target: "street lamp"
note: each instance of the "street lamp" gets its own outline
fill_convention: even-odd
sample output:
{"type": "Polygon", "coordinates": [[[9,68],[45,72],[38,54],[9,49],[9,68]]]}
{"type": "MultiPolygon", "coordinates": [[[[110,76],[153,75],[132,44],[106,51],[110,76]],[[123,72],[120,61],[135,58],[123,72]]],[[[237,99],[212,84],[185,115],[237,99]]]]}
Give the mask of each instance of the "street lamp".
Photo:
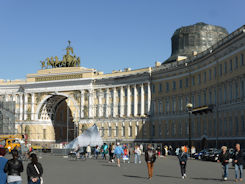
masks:
{"type": "Polygon", "coordinates": [[[189,119],[189,137],[188,142],[189,148],[190,150],[192,145],[190,144],[192,144],[191,141],[191,116],[193,105],[194,104],[189,103],[186,105],[187,111],[188,109],[189,119]]]}

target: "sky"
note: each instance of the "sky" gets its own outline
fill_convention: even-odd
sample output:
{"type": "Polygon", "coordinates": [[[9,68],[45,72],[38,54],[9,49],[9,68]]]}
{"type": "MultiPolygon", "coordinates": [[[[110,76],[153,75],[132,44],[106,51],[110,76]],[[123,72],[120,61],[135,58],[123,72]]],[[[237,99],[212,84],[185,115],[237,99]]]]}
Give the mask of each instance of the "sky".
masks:
{"type": "Polygon", "coordinates": [[[0,0],[0,79],[10,80],[19,79],[25,79],[27,74],[34,73],[41,69],[40,61],[52,56],[58,56],[60,59],[65,53],[65,49],[68,45],[67,41],[71,40],[71,45],[74,49],[75,54],[81,58],[81,66],[88,68],[92,68],[105,73],[110,73],[114,70],[124,69],[129,67],[135,69],[153,66],[156,61],[164,62],[171,54],[171,37],[175,30],[180,27],[194,24],[198,22],[203,22],[224,27],[230,33],[234,31],[245,24],[244,20],[245,16],[244,12],[245,0],[205,0],[201,1],[193,0],[90,0],[9,0],[0,0]]]}

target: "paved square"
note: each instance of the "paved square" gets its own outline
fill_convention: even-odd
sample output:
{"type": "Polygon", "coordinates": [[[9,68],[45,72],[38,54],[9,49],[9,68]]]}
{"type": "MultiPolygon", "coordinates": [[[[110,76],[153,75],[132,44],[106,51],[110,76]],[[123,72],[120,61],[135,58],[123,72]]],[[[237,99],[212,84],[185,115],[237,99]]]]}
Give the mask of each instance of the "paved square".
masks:
{"type": "MultiPolygon", "coordinates": [[[[154,175],[152,180],[147,180],[147,168],[142,156],[142,164],[127,163],[123,164],[122,163],[120,169],[116,165],[100,159],[98,160],[90,159],[83,161],[80,160],[76,161],[70,161],[66,158],[45,154],[41,154],[42,158],[39,159],[44,168],[44,179],[45,183],[50,184],[54,183],[57,184],[75,184],[79,183],[100,184],[140,184],[144,183],[157,184],[163,183],[170,184],[177,184],[181,183],[186,184],[212,184],[223,183],[221,180],[222,170],[220,164],[212,162],[193,160],[188,160],[187,171],[187,179],[181,179],[180,170],[177,158],[171,156],[164,158],[157,159],[154,168],[154,175]]],[[[223,182],[226,183],[234,183],[234,168],[229,168],[229,181],[223,182]]],[[[23,174],[24,184],[26,181],[26,169],[23,174]]],[[[24,162],[25,168],[27,163],[24,162]]]]}

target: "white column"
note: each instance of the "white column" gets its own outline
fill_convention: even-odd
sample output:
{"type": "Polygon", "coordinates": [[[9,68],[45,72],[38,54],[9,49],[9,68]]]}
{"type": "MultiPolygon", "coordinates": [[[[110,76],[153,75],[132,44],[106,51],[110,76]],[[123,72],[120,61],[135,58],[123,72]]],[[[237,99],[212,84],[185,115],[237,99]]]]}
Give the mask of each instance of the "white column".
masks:
{"type": "Polygon", "coordinates": [[[141,116],[142,116],[145,114],[144,109],[145,111],[144,102],[144,84],[141,84],[141,116]]]}
{"type": "Polygon", "coordinates": [[[151,111],[150,107],[151,109],[151,89],[150,82],[148,82],[148,100],[147,98],[148,102],[148,106],[147,113],[150,114],[150,109],[151,111]]]}
{"type": "Polygon", "coordinates": [[[84,95],[85,91],[83,90],[81,90],[80,93],[80,118],[84,118],[84,105],[85,99],[84,101],[85,93],[84,95]]]}
{"type": "Polygon", "coordinates": [[[129,84],[127,87],[127,116],[130,116],[131,112],[131,99],[130,96],[131,98],[130,86],[129,84]]]}
{"type": "Polygon", "coordinates": [[[19,120],[23,120],[23,94],[19,94],[19,99],[20,97],[19,104],[19,114],[20,112],[19,116],[19,120]]]}
{"type": "Polygon", "coordinates": [[[24,120],[27,120],[27,113],[28,99],[28,95],[26,92],[24,95],[24,120]]]}
{"type": "Polygon", "coordinates": [[[124,115],[124,100],[123,95],[124,97],[124,91],[123,86],[121,86],[120,91],[120,117],[123,117],[124,115]]]}
{"type": "Polygon", "coordinates": [[[6,102],[10,100],[9,99],[8,96],[9,98],[8,94],[5,94],[5,100],[6,102]]]}
{"type": "Polygon", "coordinates": [[[93,116],[93,104],[94,106],[93,101],[93,90],[91,90],[93,89],[89,90],[89,118],[92,118],[93,116]]]}
{"type": "Polygon", "coordinates": [[[110,92],[109,89],[110,88],[106,89],[106,117],[109,117],[109,106],[110,108],[109,104],[110,106],[109,101],[109,96],[110,92]]]}
{"type": "Polygon", "coordinates": [[[118,113],[117,109],[118,107],[117,106],[117,102],[116,95],[117,91],[116,88],[113,88],[113,117],[116,117],[117,115],[117,111],[118,113]]]}
{"type": "Polygon", "coordinates": [[[137,116],[138,112],[138,100],[137,87],[138,86],[134,85],[134,116],[137,116]]]}
{"type": "Polygon", "coordinates": [[[103,113],[102,101],[102,97],[103,93],[101,89],[99,91],[98,103],[99,105],[98,109],[99,108],[98,112],[99,110],[99,112],[98,116],[100,117],[104,116],[103,115],[102,111],[103,113]]]}
{"type": "Polygon", "coordinates": [[[33,92],[31,95],[31,120],[34,120],[35,115],[34,117],[35,114],[34,113],[34,107],[35,101],[34,103],[35,98],[35,94],[33,92]]]}

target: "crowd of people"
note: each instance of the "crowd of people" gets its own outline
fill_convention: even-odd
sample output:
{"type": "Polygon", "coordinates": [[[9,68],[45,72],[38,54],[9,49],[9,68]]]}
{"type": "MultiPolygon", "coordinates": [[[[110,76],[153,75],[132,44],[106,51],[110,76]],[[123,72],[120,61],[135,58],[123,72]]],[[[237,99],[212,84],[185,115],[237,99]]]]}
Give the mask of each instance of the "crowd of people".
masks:
{"type": "MultiPolygon", "coordinates": [[[[12,184],[21,184],[22,180],[21,173],[24,172],[24,168],[18,150],[15,149],[11,151],[12,157],[13,158],[8,160],[4,157],[6,153],[6,149],[4,148],[0,148],[0,184],[7,184],[5,183],[12,184]]],[[[26,168],[26,172],[28,180],[27,183],[30,184],[42,184],[43,179],[42,181],[43,170],[42,166],[38,161],[37,155],[35,153],[31,153],[29,156],[30,162],[27,166],[26,168]]]]}

